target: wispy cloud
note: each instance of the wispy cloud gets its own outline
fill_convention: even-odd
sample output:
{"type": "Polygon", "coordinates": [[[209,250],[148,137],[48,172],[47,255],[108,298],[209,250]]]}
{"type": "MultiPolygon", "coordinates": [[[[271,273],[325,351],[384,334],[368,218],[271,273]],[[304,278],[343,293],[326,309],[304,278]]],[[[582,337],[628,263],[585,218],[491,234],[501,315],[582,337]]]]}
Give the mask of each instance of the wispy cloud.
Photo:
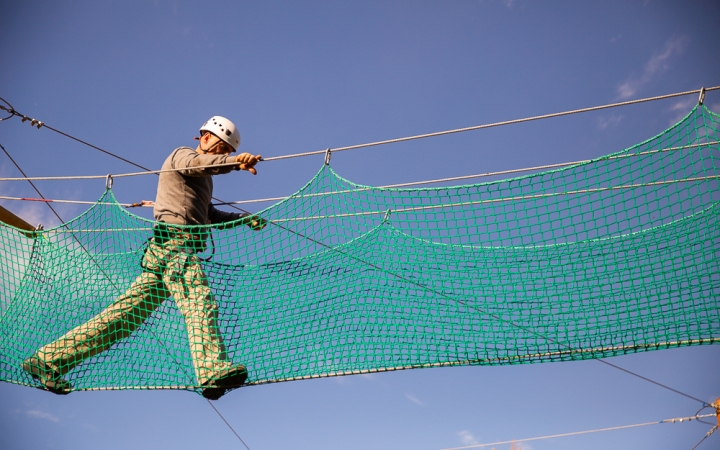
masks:
{"type": "Polygon", "coordinates": [[[709,109],[715,113],[720,113],[720,101],[718,101],[714,103],[713,104],[707,105],[709,109]]]}
{"type": "Polygon", "coordinates": [[[473,434],[466,430],[463,430],[457,433],[463,445],[475,445],[479,444],[479,441],[475,438],[473,434]]]}
{"type": "Polygon", "coordinates": [[[57,423],[61,420],[56,416],[50,413],[44,411],[38,410],[29,410],[25,412],[27,416],[34,418],[46,420],[57,423]]]}
{"type": "Polygon", "coordinates": [[[332,380],[336,383],[340,385],[343,385],[352,384],[352,382],[349,376],[335,376],[337,377],[332,377],[332,380]]]}
{"type": "Polygon", "coordinates": [[[612,115],[608,116],[602,116],[597,119],[598,128],[601,130],[605,130],[606,128],[615,126],[619,124],[622,120],[624,116],[622,115],[612,115]]]}
{"type": "Polygon", "coordinates": [[[697,100],[694,96],[692,96],[676,101],[669,109],[672,115],[669,121],[668,125],[673,125],[685,116],[696,104],[697,100]]]}
{"type": "Polygon", "coordinates": [[[668,62],[670,58],[676,54],[681,54],[686,44],[689,40],[689,38],[685,36],[680,37],[674,37],[667,41],[663,50],[659,53],[657,53],[651,57],[645,68],[645,76],[651,76],[660,71],[666,70],[669,66],[668,62]]]}
{"type": "Polygon", "coordinates": [[[82,424],[83,428],[84,428],[94,433],[98,433],[99,431],[99,430],[95,425],[88,423],[84,423],[82,424]]]}
{"type": "Polygon", "coordinates": [[[416,404],[420,406],[424,406],[424,404],[418,399],[412,395],[407,393],[406,392],[405,396],[407,399],[416,404]]]}
{"type": "Polygon", "coordinates": [[[46,228],[54,227],[60,224],[60,222],[44,203],[15,202],[15,204],[7,208],[13,212],[13,213],[33,226],[41,224],[46,228]]]}
{"type": "MultiPolygon", "coordinates": [[[[7,200],[0,200],[1,205],[32,225],[42,224],[46,228],[57,226],[61,223],[45,202],[7,200]]],[[[3,195],[11,197],[39,197],[37,193],[28,187],[27,183],[9,182],[0,182],[0,191],[3,195]]],[[[89,206],[61,204],[55,204],[55,208],[65,220],[70,220],[89,206]]],[[[54,189],[52,194],[45,193],[47,197],[58,199],[81,199],[82,190],[70,188],[54,189]]],[[[0,163],[0,177],[16,177],[20,175],[11,166],[0,163]]]]}
{"type": "Polygon", "coordinates": [[[655,78],[659,74],[667,70],[673,57],[682,53],[686,45],[690,40],[686,35],[669,39],[665,44],[662,50],[653,54],[646,64],[640,77],[634,78],[630,78],[618,87],[618,95],[620,99],[626,99],[633,96],[645,85],[655,78]]]}

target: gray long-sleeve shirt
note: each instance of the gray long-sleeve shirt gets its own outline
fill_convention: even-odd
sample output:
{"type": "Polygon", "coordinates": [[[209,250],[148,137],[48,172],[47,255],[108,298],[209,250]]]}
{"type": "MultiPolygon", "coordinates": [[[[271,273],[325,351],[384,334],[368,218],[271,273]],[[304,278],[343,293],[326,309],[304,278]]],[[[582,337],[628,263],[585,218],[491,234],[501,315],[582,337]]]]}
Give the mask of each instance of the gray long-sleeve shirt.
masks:
{"type": "Polygon", "coordinates": [[[187,147],[181,147],[174,150],[164,162],[162,169],[184,169],[179,171],[165,172],[160,173],[154,211],[155,220],[171,224],[188,225],[199,225],[232,221],[246,215],[219,211],[211,203],[213,187],[212,175],[225,174],[238,169],[238,166],[228,166],[213,168],[198,169],[197,167],[234,162],[234,157],[229,155],[198,154],[194,149],[187,147]]]}

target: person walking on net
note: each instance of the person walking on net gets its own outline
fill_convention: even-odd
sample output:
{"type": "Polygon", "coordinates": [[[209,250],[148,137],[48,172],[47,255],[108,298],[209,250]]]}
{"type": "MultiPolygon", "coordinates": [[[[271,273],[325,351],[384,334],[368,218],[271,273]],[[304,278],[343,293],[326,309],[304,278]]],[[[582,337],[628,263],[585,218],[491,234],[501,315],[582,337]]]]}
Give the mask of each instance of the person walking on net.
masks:
{"type": "Polygon", "coordinates": [[[196,149],[181,147],[173,151],[163,164],[162,169],[180,169],[160,173],[154,211],[156,225],[142,261],[143,272],[123,295],[95,317],[41,348],[23,362],[22,368],[41,383],[46,390],[58,394],[68,394],[73,387],[63,376],[84,360],[108,349],[116,342],[127,337],[144,322],[171,294],[184,317],[196,376],[204,397],[215,400],[224,395],[227,389],[241,386],[247,379],[246,367],[229,361],[218,324],[218,308],[196,253],[203,252],[208,233],[204,227],[192,228],[174,226],[217,224],[216,229],[245,225],[255,230],[263,229],[267,222],[256,215],[222,212],[211,204],[213,185],[212,176],[242,169],[256,175],[255,166],[262,156],[243,153],[231,157],[240,144],[240,135],[233,123],[224,117],[214,116],[200,128],[200,142],[196,149]]]}

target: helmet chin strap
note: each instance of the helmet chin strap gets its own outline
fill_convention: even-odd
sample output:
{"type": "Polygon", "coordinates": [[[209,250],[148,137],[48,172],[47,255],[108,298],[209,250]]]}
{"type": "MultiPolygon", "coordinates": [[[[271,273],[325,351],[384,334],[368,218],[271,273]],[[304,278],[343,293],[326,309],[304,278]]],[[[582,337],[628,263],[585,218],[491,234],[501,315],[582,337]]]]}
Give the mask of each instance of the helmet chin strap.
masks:
{"type": "Polygon", "coordinates": [[[224,142],[222,140],[218,138],[218,141],[217,141],[212,145],[208,148],[206,150],[203,146],[203,143],[202,136],[199,138],[196,137],[195,139],[200,141],[200,149],[205,153],[206,153],[211,150],[222,142],[224,142]]]}

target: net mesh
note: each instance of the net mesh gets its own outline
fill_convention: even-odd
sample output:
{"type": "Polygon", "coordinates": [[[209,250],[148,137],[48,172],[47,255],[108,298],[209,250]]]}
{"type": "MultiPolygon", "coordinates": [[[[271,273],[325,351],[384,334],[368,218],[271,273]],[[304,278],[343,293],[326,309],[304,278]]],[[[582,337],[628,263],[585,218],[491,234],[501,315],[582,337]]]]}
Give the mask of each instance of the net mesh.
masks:
{"type": "Polygon", "coordinates": [[[699,105],[677,124],[657,136],[621,152],[567,168],[487,183],[423,189],[385,189],[353,184],[325,166],[298,193],[258,213],[270,223],[260,232],[245,226],[224,229],[164,227],[123,210],[109,189],[86,213],[58,227],[30,234],[5,225],[0,229],[0,380],[36,387],[40,384],[21,368],[26,357],[40,355],[77,390],[108,389],[199,389],[217,364],[238,363],[246,365],[250,384],[401,369],[458,365],[498,365],[588,359],[658,349],[720,342],[720,260],[718,115],[699,105]],[[130,296],[125,292],[142,276],[156,277],[151,289],[130,296]],[[113,320],[96,320],[115,306],[113,320]]]}

